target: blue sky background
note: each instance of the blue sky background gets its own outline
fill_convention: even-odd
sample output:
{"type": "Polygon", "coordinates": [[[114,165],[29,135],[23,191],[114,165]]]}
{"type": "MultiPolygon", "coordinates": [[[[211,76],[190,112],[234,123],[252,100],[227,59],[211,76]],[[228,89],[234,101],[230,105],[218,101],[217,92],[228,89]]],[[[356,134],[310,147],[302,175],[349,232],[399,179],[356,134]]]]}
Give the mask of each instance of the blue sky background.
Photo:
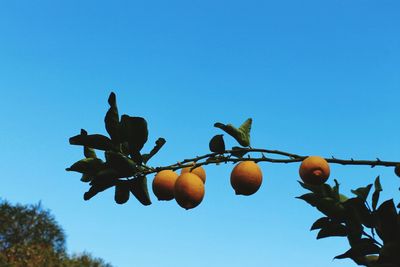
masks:
{"type": "MultiPolygon", "coordinates": [[[[306,155],[336,156],[340,158],[400,160],[399,124],[400,104],[400,30],[400,1],[310,1],[112,1],[0,1],[0,89],[1,155],[0,197],[15,203],[35,203],[39,201],[53,213],[66,232],[68,249],[72,252],[89,251],[118,267],[141,266],[151,267],[210,266],[348,267],[356,265],[347,260],[331,260],[334,256],[348,250],[347,242],[342,237],[315,241],[316,232],[309,232],[309,227],[321,214],[295,197],[305,192],[298,185],[298,164],[281,165],[261,164],[265,180],[258,193],[250,197],[236,197],[228,182],[232,165],[210,166],[206,168],[208,176],[205,199],[198,208],[186,212],[173,202],[158,202],[152,194],[153,205],[145,207],[132,200],[122,207],[114,203],[112,189],[85,203],[82,196],[89,186],[80,182],[78,173],[66,173],[64,169],[83,156],[81,148],[68,145],[68,139],[84,128],[91,133],[105,133],[103,122],[109,93],[116,91],[120,113],[145,117],[149,124],[149,143],[144,150],[148,151],[159,136],[166,138],[167,144],[151,162],[155,166],[170,164],[188,157],[208,153],[208,140],[220,131],[212,126],[217,121],[238,125],[248,117],[253,117],[252,142],[253,147],[276,149],[306,155]]],[[[339,179],[344,192],[372,182],[377,175],[381,175],[385,199],[398,194],[399,179],[394,176],[392,169],[331,165],[331,177],[339,179]]],[[[235,145],[233,140],[226,138],[227,146],[235,145]]]]}

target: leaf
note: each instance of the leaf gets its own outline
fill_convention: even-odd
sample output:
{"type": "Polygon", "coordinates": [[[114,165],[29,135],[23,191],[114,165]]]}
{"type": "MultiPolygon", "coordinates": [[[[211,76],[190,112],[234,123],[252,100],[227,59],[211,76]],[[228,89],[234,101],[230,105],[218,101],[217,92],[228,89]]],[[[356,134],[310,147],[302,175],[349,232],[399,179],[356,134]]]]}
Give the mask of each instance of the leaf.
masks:
{"type": "Polygon", "coordinates": [[[214,127],[220,128],[221,129],[233,137],[241,146],[246,147],[250,146],[250,135],[252,120],[253,119],[249,118],[238,128],[237,128],[231,124],[226,125],[218,122],[214,124],[214,127]]]}
{"type": "Polygon", "coordinates": [[[379,236],[384,242],[384,243],[391,242],[395,241],[397,237],[400,233],[398,233],[397,224],[397,217],[398,215],[394,204],[393,199],[386,201],[382,203],[376,211],[377,217],[377,232],[379,236]]]}
{"type": "Polygon", "coordinates": [[[336,199],[340,201],[340,196],[341,194],[339,192],[340,185],[338,181],[335,178],[334,181],[335,184],[332,188],[332,196],[336,199]]]}
{"type": "Polygon", "coordinates": [[[297,198],[305,201],[312,206],[316,207],[318,200],[318,196],[316,194],[312,193],[306,193],[308,194],[304,194],[301,196],[295,198],[297,198]]]}
{"type": "Polygon", "coordinates": [[[385,243],[381,249],[379,257],[379,262],[381,263],[385,263],[390,264],[388,263],[395,264],[397,265],[395,266],[400,266],[400,252],[399,254],[400,248],[400,244],[397,242],[388,242],[390,243],[385,243]]]}
{"type": "Polygon", "coordinates": [[[97,156],[95,150],[86,146],[84,146],[84,156],[87,158],[97,158],[97,156]]]}
{"type": "Polygon", "coordinates": [[[317,239],[336,236],[347,236],[347,228],[343,225],[339,223],[335,222],[330,222],[324,226],[319,232],[317,236],[317,239]]]}
{"type": "Polygon", "coordinates": [[[352,190],[350,191],[365,202],[366,201],[370,191],[372,187],[372,184],[370,184],[365,187],[361,187],[356,189],[357,190],[352,190]]]}
{"type": "Polygon", "coordinates": [[[151,204],[151,201],[149,196],[147,182],[147,178],[144,176],[139,176],[129,181],[129,186],[130,190],[140,203],[146,206],[151,204]]]}
{"type": "Polygon", "coordinates": [[[91,181],[91,179],[92,179],[90,175],[86,174],[82,174],[82,176],[80,180],[81,180],[81,181],[86,183],[91,181]]]}
{"type": "Polygon", "coordinates": [[[380,183],[380,178],[381,177],[377,176],[374,183],[375,190],[372,197],[372,207],[375,212],[377,205],[377,204],[379,200],[379,196],[381,191],[382,191],[382,187],[380,183]]]}
{"type": "Polygon", "coordinates": [[[101,159],[95,158],[86,158],[76,162],[68,168],[66,168],[66,171],[73,171],[81,173],[90,174],[94,174],[103,169],[105,168],[104,163],[101,159]]]}
{"type": "Polygon", "coordinates": [[[84,200],[88,200],[100,192],[101,192],[113,186],[118,182],[117,176],[118,172],[112,169],[106,169],[98,172],[92,179],[90,183],[91,187],[90,188],[84,195],[84,200]]]}
{"type": "Polygon", "coordinates": [[[118,144],[119,142],[119,126],[120,126],[118,110],[116,100],[116,96],[114,92],[112,92],[109,97],[108,100],[110,107],[106,114],[104,121],[105,123],[105,127],[112,140],[114,144],[118,144]]]}
{"type": "Polygon", "coordinates": [[[128,143],[128,147],[129,153],[134,161],[138,164],[140,164],[144,161],[139,151],[142,149],[148,138],[148,134],[147,123],[145,119],[141,117],[131,117],[127,115],[122,115],[120,127],[121,131],[121,140],[122,142],[126,141],[128,143]]]}
{"type": "Polygon", "coordinates": [[[323,228],[324,227],[330,222],[330,219],[327,217],[323,217],[315,221],[311,227],[310,231],[323,228]]]}
{"type": "Polygon", "coordinates": [[[233,148],[232,146],[232,150],[231,155],[237,157],[237,158],[241,158],[249,151],[247,151],[241,147],[234,146],[233,148]]]}
{"type": "Polygon", "coordinates": [[[370,228],[374,227],[374,222],[373,217],[364,200],[359,197],[355,197],[357,198],[351,198],[344,202],[343,205],[347,211],[348,214],[352,216],[348,217],[350,218],[357,221],[357,223],[360,223],[370,228]]]}
{"type": "Polygon", "coordinates": [[[155,145],[152,150],[151,150],[149,154],[144,154],[142,155],[143,161],[145,164],[161,149],[166,142],[167,141],[163,138],[158,138],[156,142],[155,141],[155,145]]]}
{"type": "Polygon", "coordinates": [[[89,147],[95,149],[103,150],[107,151],[108,150],[114,150],[115,148],[110,139],[107,137],[103,135],[98,134],[88,135],[86,131],[82,129],[80,135],[77,135],[69,139],[69,143],[72,145],[80,145],[89,147]]]}
{"type": "Polygon", "coordinates": [[[307,184],[300,181],[298,181],[299,183],[303,188],[308,190],[323,197],[329,197],[336,198],[336,194],[328,184],[314,185],[307,184]]]}
{"type": "Polygon", "coordinates": [[[216,135],[210,140],[209,144],[209,148],[211,152],[220,153],[224,153],[225,151],[225,144],[222,133],[221,135],[216,135]]]}
{"type": "Polygon", "coordinates": [[[106,162],[109,167],[117,171],[118,173],[117,177],[121,178],[125,177],[129,177],[135,175],[140,169],[138,165],[132,160],[121,153],[117,152],[110,151],[106,151],[105,154],[106,162]]]}
{"type": "Polygon", "coordinates": [[[130,181],[120,181],[120,183],[117,183],[115,187],[115,190],[114,199],[116,203],[121,205],[122,204],[126,203],[129,199],[130,195],[129,185],[130,184],[126,183],[130,181]]]}
{"type": "Polygon", "coordinates": [[[352,246],[349,250],[342,254],[335,257],[333,258],[336,259],[352,258],[354,261],[358,261],[360,257],[367,256],[365,255],[377,254],[380,252],[380,248],[370,239],[363,238],[357,243],[352,246]]]}

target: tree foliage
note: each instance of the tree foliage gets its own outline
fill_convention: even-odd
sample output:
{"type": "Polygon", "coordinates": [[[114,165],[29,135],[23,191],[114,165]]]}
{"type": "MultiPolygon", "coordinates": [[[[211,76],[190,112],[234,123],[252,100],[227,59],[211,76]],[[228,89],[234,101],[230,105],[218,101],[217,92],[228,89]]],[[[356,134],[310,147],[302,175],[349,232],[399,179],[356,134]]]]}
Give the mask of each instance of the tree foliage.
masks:
{"type": "Polygon", "coordinates": [[[91,257],[88,253],[70,256],[66,253],[65,236],[63,229],[58,224],[49,211],[44,209],[40,203],[35,205],[13,205],[6,201],[0,202],[0,266],[5,267],[83,267],[112,267],[104,262],[103,260],[91,257]]]}

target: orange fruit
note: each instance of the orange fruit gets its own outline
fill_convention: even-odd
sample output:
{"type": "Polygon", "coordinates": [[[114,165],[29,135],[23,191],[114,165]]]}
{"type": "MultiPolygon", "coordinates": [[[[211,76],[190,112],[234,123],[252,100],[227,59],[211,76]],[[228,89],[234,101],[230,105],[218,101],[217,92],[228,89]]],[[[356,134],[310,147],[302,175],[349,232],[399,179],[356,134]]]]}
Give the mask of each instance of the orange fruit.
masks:
{"type": "Polygon", "coordinates": [[[317,156],[310,156],[305,159],[302,162],[299,169],[299,174],[304,183],[314,185],[320,185],[325,183],[328,179],[330,175],[330,168],[328,163],[324,158],[317,156]]]}
{"type": "Polygon", "coordinates": [[[177,178],[174,189],[174,193],[175,199],[180,206],[186,209],[191,209],[199,205],[204,197],[205,191],[204,184],[200,177],[193,173],[187,172],[182,174],[177,178]]]}
{"type": "Polygon", "coordinates": [[[230,179],[231,185],[235,191],[236,195],[251,195],[258,191],[262,183],[262,172],[259,166],[253,161],[244,161],[237,164],[233,169],[231,173],[230,179]]]}
{"type": "Polygon", "coordinates": [[[153,180],[152,185],[153,192],[159,200],[172,200],[174,197],[174,189],[175,183],[178,177],[177,173],[171,170],[162,170],[156,174],[153,180]]]}
{"type": "Polygon", "coordinates": [[[187,167],[183,168],[182,167],[181,174],[190,172],[195,174],[199,176],[203,182],[204,184],[206,180],[206,173],[203,167],[201,166],[198,167],[190,171],[191,167],[187,167]]]}

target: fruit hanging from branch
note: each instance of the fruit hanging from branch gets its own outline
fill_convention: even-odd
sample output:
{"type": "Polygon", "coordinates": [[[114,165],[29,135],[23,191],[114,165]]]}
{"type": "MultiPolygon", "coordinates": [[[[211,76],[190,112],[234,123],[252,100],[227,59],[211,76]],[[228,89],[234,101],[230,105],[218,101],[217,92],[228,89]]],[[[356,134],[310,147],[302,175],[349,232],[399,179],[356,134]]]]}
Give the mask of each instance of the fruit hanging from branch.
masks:
{"type": "Polygon", "coordinates": [[[334,180],[333,186],[326,184],[331,173],[329,164],[377,166],[393,167],[396,175],[400,177],[400,162],[376,160],[363,160],[328,158],[317,156],[305,156],[277,150],[250,147],[250,133],[252,125],[252,118],[247,119],[238,127],[218,122],[213,125],[238,142],[238,146],[227,149],[223,134],[217,134],[207,143],[211,153],[186,159],[169,165],[156,167],[148,165],[149,160],[159,152],[166,142],[164,138],[158,138],[153,149],[147,153],[141,152],[148,139],[148,131],[146,119],[139,117],[132,117],[125,114],[120,117],[117,106],[116,94],[111,93],[108,100],[109,108],[104,119],[106,129],[109,137],[98,134],[90,134],[82,128],[80,134],[68,139],[71,145],[83,146],[84,158],[74,163],[66,170],[82,173],[81,181],[90,185],[89,190],[84,193],[84,200],[88,200],[106,190],[115,187],[114,201],[118,204],[125,204],[129,199],[131,193],[142,204],[146,206],[151,204],[146,176],[155,175],[152,182],[152,191],[159,201],[166,201],[175,199],[178,205],[187,210],[197,207],[204,200],[206,176],[205,166],[231,163],[236,164],[231,173],[230,180],[232,187],[237,195],[249,196],[256,193],[262,185],[263,176],[259,163],[300,163],[299,174],[302,181],[300,185],[310,192],[298,197],[317,209],[324,215],[312,225],[311,230],[319,230],[317,239],[335,236],[347,237],[351,248],[334,259],[350,258],[357,264],[372,267],[400,267],[400,204],[396,206],[391,199],[378,205],[381,188],[379,176],[372,184],[351,191],[356,196],[351,198],[340,193],[338,180],[334,180]],[[368,204],[368,196],[373,185],[375,189],[371,198],[371,204],[368,204]],[[96,150],[104,151],[104,159],[98,158],[96,150]],[[176,174],[179,169],[181,174],[176,174]]]}

